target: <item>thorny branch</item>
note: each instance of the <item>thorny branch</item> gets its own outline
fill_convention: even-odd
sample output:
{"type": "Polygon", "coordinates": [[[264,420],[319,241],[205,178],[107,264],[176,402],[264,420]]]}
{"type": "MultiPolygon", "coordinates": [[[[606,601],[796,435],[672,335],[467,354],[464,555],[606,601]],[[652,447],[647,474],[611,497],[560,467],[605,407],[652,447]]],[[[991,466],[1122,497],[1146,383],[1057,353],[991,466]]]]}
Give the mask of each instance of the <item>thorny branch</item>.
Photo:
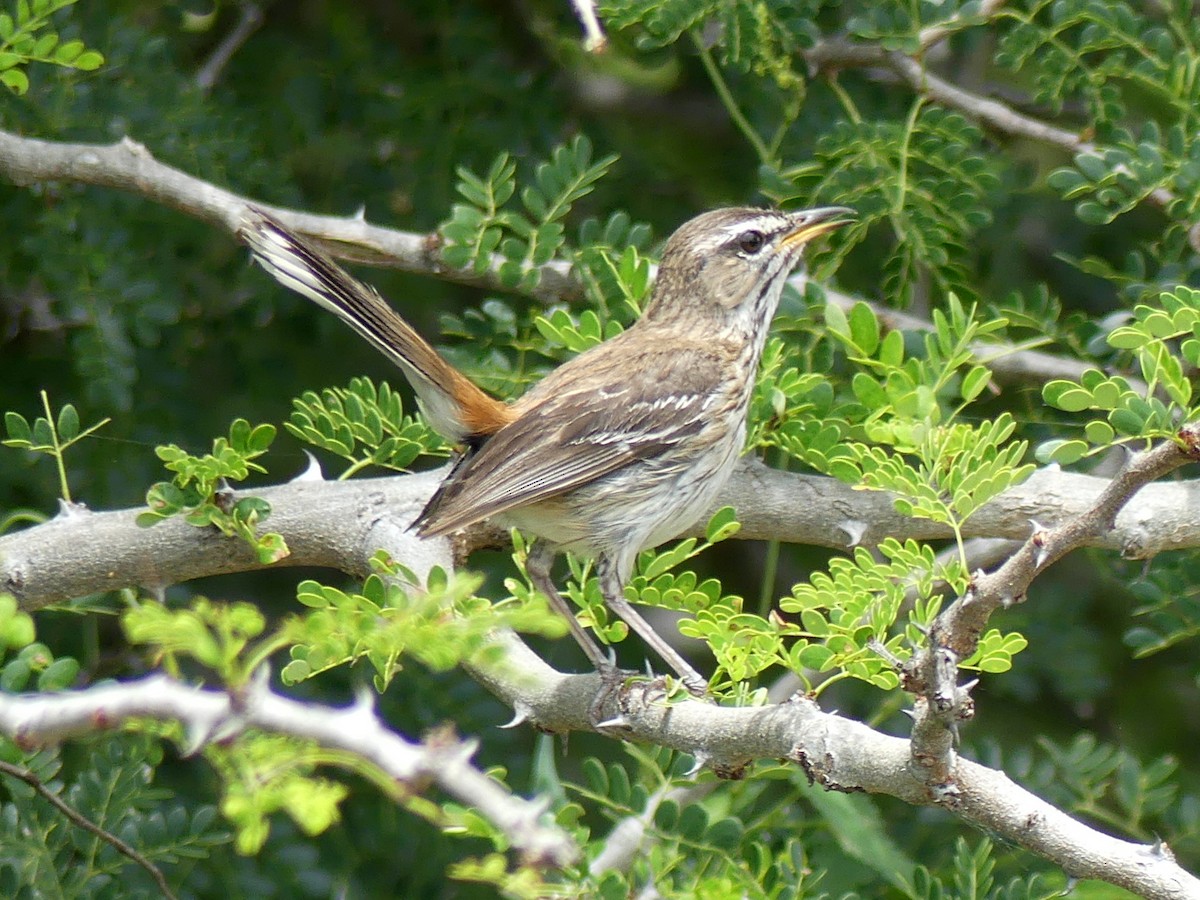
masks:
{"type": "Polygon", "coordinates": [[[974,684],[959,685],[957,681],[958,663],[975,652],[980,635],[993,612],[1023,600],[1031,583],[1042,571],[1067,554],[1113,529],[1118,514],[1144,487],[1191,461],[1200,460],[1200,425],[1192,424],[1179,431],[1179,442],[1167,441],[1152,449],[1132,456],[1087,509],[1056,526],[1047,528],[1034,521],[1032,534],[995,572],[975,575],[965,595],[946,608],[935,620],[930,631],[928,646],[914,655],[904,667],[905,688],[916,695],[912,748],[914,763],[936,799],[953,806],[960,793],[955,782],[955,744],[958,723],[972,718],[974,705],[969,693],[974,684]]]}
{"type": "Polygon", "coordinates": [[[0,732],[25,749],[90,734],[140,718],[182,722],[195,750],[211,740],[228,738],[247,728],[293,736],[356,755],[410,792],[422,792],[432,783],[478,812],[502,830],[529,865],[560,867],[575,860],[579,851],[571,837],[555,826],[542,824],[544,805],[512,796],[500,784],[470,764],[475,743],[441,736],[419,744],[407,740],[382,725],[367,699],[343,710],[299,702],[271,692],[262,676],[239,696],[185,685],[161,674],[131,682],[95,687],[86,690],[36,696],[0,695],[0,732]]]}

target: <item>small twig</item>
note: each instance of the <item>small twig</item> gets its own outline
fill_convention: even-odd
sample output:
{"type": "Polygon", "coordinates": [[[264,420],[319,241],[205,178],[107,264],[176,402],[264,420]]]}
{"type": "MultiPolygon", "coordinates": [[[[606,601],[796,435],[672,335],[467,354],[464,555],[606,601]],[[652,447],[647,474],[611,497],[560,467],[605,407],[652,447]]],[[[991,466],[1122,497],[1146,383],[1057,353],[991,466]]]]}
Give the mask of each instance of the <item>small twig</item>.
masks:
{"type": "Polygon", "coordinates": [[[147,858],[117,836],[95,824],[47,788],[35,774],[28,769],[0,761],[0,771],[27,784],[76,826],[90,833],[111,846],[147,871],[157,884],[163,896],[171,900],[175,900],[176,896],[170,888],[162,871],[147,858]]]}
{"type": "Polygon", "coordinates": [[[264,17],[261,9],[256,3],[250,2],[242,6],[238,22],[225,38],[220,42],[196,75],[196,82],[201,91],[207,93],[213,88],[231,59],[261,24],[264,17]]]}

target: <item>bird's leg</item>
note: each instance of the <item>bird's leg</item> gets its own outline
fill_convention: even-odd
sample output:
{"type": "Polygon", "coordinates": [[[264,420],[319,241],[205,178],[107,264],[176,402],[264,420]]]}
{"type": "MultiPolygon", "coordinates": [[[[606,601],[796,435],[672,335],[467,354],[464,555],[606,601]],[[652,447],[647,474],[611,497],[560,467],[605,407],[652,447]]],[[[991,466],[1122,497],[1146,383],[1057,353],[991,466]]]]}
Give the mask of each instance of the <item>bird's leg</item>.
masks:
{"type": "Polygon", "coordinates": [[[559,592],[551,577],[551,570],[555,555],[554,549],[540,540],[534,547],[526,562],[526,569],[531,581],[538,591],[542,593],[559,614],[566,620],[573,637],[592,663],[601,679],[602,686],[589,708],[589,720],[602,731],[603,707],[622,685],[626,674],[619,669],[613,656],[603,650],[578,620],[572,606],[559,592]]]}
{"type": "Polygon", "coordinates": [[[624,587],[614,565],[603,557],[596,563],[602,594],[608,607],[634,630],[648,646],[656,652],[675,672],[685,687],[692,696],[699,698],[706,696],[708,688],[707,681],[665,639],[661,637],[624,596],[624,587]]]}
{"type": "Polygon", "coordinates": [[[599,673],[603,676],[616,668],[610,657],[580,623],[570,603],[560,594],[551,577],[551,569],[555,556],[555,550],[540,540],[534,547],[526,562],[526,570],[535,588],[544,595],[557,612],[565,619],[573,637],[599,673]]]}

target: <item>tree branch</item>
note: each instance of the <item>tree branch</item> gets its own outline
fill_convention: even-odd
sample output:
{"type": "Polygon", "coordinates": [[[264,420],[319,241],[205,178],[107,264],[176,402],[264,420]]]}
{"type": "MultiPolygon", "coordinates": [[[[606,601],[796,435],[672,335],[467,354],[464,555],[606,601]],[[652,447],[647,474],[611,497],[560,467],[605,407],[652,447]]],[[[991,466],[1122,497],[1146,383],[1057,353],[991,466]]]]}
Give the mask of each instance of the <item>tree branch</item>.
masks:
{"type": "MultiPolygon", "coordinates": [[[[135,586],[154,591],[176,583],[207,576],[257,570],[263,567],[247,544],[173,518],[146,529],[135,524],[140,509],[100,512],[73,510],[42,524],[0,536],[0,590],[13,594],[27,610],[90,594],[135,586]]],[[[396,557],[419,572],[450,562],[450,544],[444,539],[422,540],[405,530],[446,474],[444,468],[419,474],[334,482],[300,481],[239,491],[266,499],[273,511],[265,526],[283,535],[292,553],[276,566],[319,566],[365,577],[370,556],[381,546],[396,543],[396,557]]],[[[738,538],[817,545],[844,550],[856,544],[875,545],[886,536],[927,541],[953,537],[944,525],[899,515],[885,492],[856,490],[832,478],[781,472],[747,457],[711,509],[734,505],[742,525],[738,538]]],[[[1117,516],[1113,529],[1089,536],[1083,544],[1118,551],[1129,558],[1148,558],[1166,550],[1200,546],[1200,481],[1177,481],[1145,487],[1117,516]]],[[[963,536],[1027,540],[1030,520],[1052,525],[1083,513],[1110,484],[1109,479],[1065,472],[1051,465],[980,509],[965,524],[963,536]]],[[[506,533],[484,525],[460,535],[454,548],[460,555],[508,541],[506,533]]]]}
{"type": "Polygon", "coordinates": [[[958,663],[972,654],[992,613],[1022,601],[1034,578],[1068,553],[1112,529],[1119,514],[1149,483],[1200,457],[1200,426],[1192,425],[1180,431],[1180,443],[1166,441],[1151,450],[1134,455],[1085,510],[1051,528],[1034,522],[1033,533],[994,573],[976,575],[966,594],[951,604],[936,618],[929,634],[929,645],[914,655],[904,667],[905,688],[917,695],[913,733],[913,757],[932,788],[952,796],[957,794],[955,745],[958,724],[974,715],[969,685],[958,685],[958,663]]]}
{"type": "MultiPolygon", "coordinates": [[[[1000,101],[968,91],[932,73],[923,61],[897,51],[888,51],[882,45],[857,43],[841,38],[831,38],[819,42],[803,54],[811,73],[849,67],[888,72],[900,78],[917,94],[928,98],[948,108],[957,110],[993,130],[1059,147],[1073,154],[1097,152],[1097,145],[1079,133],[1022,113],[1000,101]]],[[[1177,197],[1170,190],[1161,187],[1149,192],[1148,199],[1165,210],[1177,197]]]]}
{"type": "Polygon", "coordinates": [[[198,747],[218,736],[223,740],[247,727],[304,739],[360,757],[411,792],[423,792],[431,783],[475,810],[501,829],[529,864],[560,867],[576,860],[579,851],[570,837],[556,827],[541,824],[544,805],[515,797],[469,763],[475,743],[448,739],[443,735],[421,744],[412,743],[384,727],[366,701],[341,710],[296,701],[271,692],[262,677],[243,696],[189,686],[160,674],[132,682],[94,687],[81,691],[33,696],[0,695],[0,732],[27,749],[91,734],[140,718],[180,722],[198,747]]]}
{"type": "MultiPolygon", "coordinates": [[[[258,206],[302,234],[319,241],[338,258],[437,277],[490,290],[504,290],[498,276],[500,259],[485,273],[447,268],[440,260],[438,235],[404,232],[368,224],[363,217],[322,216],[275,206],[231,192],[159,161],[143,145],[127,137],[110,145],[57,142],[23,137],[0,129],[0,175],[18,186],[56,180],[107,187],[131,192],[219,227],[234,235],[247,205],[258,206]]],[[[581,294],[582,288],[569,274],[569,267],[558,262],[542,266],[535,296],[573,299],[581,294]]]]}
{"type": "MultiPolygon", "coordinates": [[[[271,205],[228,191],[156,160],[144,146],[128,139],[109,145],[67,143],[26,138],[0,129],[0,176],[20,186],[52,179],[107,187],[132,192],[234,233],[247,204],[266,210],[294,230],[318,241],[337,258],[429,276],[490,290],[509,290],[499,280],[499,256],[484,274],[447,268],[439,259],[437,235],[406,232],[367,224],[363,218],[321,216],[271,205]]],[[[1072,359],[1018,348],[1002,343],[980,343],[971,350],[991,365],[998,380],[1011,382],[1048,381],[1057,378],[1078,378],[1087,365],[1072,359]]],[[[583,287],[564,263],[553,261],[542,266],[533,296],[544,301],[573,301],[583,296],[583,287]]],[[[871,304],[887,327],[925,331],[932,327],[929,322],[876,304],[871,304]]],[[[831,299],[848,309],[857,298],[829,291],[831,299]]]]}

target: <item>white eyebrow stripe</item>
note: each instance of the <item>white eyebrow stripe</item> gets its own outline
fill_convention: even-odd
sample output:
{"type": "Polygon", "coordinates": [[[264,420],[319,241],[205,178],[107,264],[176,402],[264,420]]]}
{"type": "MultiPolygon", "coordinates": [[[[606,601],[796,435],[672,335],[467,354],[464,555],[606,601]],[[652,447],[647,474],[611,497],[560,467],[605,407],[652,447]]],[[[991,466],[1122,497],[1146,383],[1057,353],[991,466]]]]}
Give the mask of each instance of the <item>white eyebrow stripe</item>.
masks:
{"type": "Polygon", "coordinates": [[[767,213],[753,219],[730,223],[714,230],[708,238],[702,242],[698,242],[698,250],[709,251],[725,245],[731,240],[749,230],[760,230],[769,238],[786,230],[790,224],[790,220],[785,216],[767,213]]]}

